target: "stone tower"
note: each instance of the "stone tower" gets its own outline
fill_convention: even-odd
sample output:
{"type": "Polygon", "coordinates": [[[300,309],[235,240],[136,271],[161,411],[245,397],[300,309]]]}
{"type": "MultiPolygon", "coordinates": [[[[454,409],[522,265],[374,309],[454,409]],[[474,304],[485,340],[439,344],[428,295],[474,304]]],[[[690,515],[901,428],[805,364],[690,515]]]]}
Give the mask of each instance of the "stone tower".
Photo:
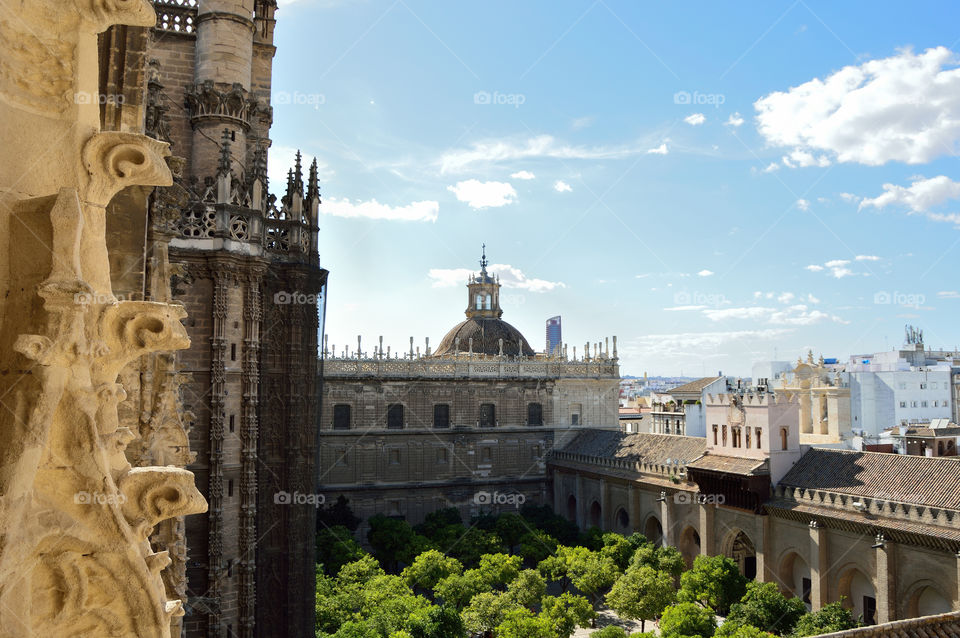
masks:
{"type": "MultiPolygon", "coordinates": [[[[174,186],[151,196],[147,239],[163,236],[174,281],[169,294],[190,313],[185,325],[193,345],[180,356],[182,409],[197,486],[210,502],[208,514],[185,520],[185,636],[211,638],[313,635],[315,508],[286,504],[278,493],[312,493],[316,471],[317,339],[326,272],[320,268],[317,247],[320,192],[315,161],[305,172],[299,154],[280,198],[268,194],[267,161],[273,112],[270,106],[275,0],[154,0],[156,26],[139,32],[111,30],[101,40],[101,50],[108,49],[110,62],[100,84],[104,93],[138,85],[114,114],[108,101],[100,115],[125,127],[142,126],[148,135],[169,143],[182,171],[174,186]],[[131,102],[139,102],[143,113],[130,113],[131,102]]],[[[147,281],[151,279],[150,259],[141,254],[147,281]]],[[[140,231],[117,228],[116,234],[138,236],[140,231]]],[[[126,260],[136,265],[137,253],[131,248],[126,260]]]]}

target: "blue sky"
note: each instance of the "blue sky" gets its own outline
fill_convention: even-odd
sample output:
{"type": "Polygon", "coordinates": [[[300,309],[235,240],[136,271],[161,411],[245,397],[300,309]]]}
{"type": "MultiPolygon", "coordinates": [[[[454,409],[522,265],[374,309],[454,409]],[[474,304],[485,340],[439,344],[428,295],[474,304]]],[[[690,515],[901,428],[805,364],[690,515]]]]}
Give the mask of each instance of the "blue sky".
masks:
{"type": "Polygon", "coordinates": [[[794,359],[808,349],[839,357],[897,346],[907,322],[921,326],[931,347],[960,343],[954,317],[960,303],[960,184],[955,155],[960,141],[960,12],[954,3],[832,2],[683,3],[502,1],[280,0],[274,79],[273,188],[280,188],[296,147],[319,162],[322,176],[321,261],[331,273],[327,331],[338,350],[361,334],[369,345],[380,335],[396,349],[429,337],[433,345],[464,316],[466,271],[476,268],[482,242],[504,283],[504,317],[542,349],[545,319],[562,314],[565,341],[572,346],[618,334],[624,374],[749,374],[753,360],[794,359]]]}

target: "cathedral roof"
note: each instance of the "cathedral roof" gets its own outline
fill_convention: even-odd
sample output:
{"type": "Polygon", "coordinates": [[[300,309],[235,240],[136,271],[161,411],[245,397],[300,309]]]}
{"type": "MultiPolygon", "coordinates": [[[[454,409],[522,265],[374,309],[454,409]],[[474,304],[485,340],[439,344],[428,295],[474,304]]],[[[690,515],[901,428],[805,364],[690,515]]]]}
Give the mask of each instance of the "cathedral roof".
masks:
{"type": "Polygon", "coordinates": [[[451,355],[458,351],[467,353],[470,349],[470,339],[473,339],[472,350],[474,354],[495,355],[500,354],[499,340],[503,338],[503,354],[507,356],[516,356],[520,354],[533,357],[535,354],[529,343],[517,329],[508,323],[498,318],[473,317],[462,322],[449,331],[442,340],[434,354],[438,356],[451,355]],[[456,344],[459,337],[459,346],[456,344]]]}
{"type": "Polygon", "coordinates": [[[647,433],[624,433],[620,431],[585,429],[562,450],[567,452],[615,459],[656,464],[665,464],[675,461],[686,464],[702,456],[706,447],[706,438],[647,433]]]}

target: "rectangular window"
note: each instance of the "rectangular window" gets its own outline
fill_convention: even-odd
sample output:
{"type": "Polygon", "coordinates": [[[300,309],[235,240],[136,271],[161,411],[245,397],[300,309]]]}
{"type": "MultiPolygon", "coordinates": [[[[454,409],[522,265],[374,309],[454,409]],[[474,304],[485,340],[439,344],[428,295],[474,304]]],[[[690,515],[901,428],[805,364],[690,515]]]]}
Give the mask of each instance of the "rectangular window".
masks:
{"type": "Polygon", "coordinates": [[[810,599],[812,588],[812,582],[810,578],[802,578],[802,598],[803,602],[807,604],[811,604],[811,599],[810,599]]]}
{"type": "Polygon", "coordinates": [[[229,478],[228,483],[228,497],[233,497],[234,489],[234,480],[229,478]]]}
{"type": "Polygon", "coordinates": [[[922,401],[921,403],[921,407],[925,408],[928,407],[928,402],[926,401],[922,401]]]}
{"type": "Polygon", "coordinates": [[[726,447],[728,442],[727,429],[727,425],[723,424],[721,429],[722,435],[722,444],[725,448],[726,447]]]}
{"type": "Polygon", "coordinates": [[[492,463],[492,448],[488,447],[484,447],[481,451],[481,462],[486,463],[492,463]]]}
{"type": "Polygon", "coordinates": [[[444,465],[448,463],[448,452],[446,448],[437,448],[437,464],[444,465]]]}
{"type": "Polygon", "coordinates": [[[387,417],[387,428],[392,429],[403,429],[404,425],[404,406],[401,404],[392,404],[388,406],[387,417]]]}
{"type": "Polygon", "coordinates": [[[746,448],[749,449],[751,448],[751,434],[750,427],[746,427],[746,435],[745,440],[746,444],[746,448]]]}
{"type": "Polygon", "coordinates": [[[450,425],[450,408],[449,404],[436,404],[434,407],[434,422],[433,424],[435,428],[448,428],[450,425]]]}
{"type": "Polygon", "coordinates": [[[400,449],[389,449],[389,465],[400,465],[400,449]]]}
{"type": "Polygon", "coordinates": [[[351,426],[351,406],[348,404],[335,404],[333,412],[333,429],[349,429],[351,426]]]}
{"type": "Polygon", "coordinates": [[[539,445],[533,445],[531,448],[531,458],[534,459],[539,459],[541,455],[541,449],[539,445]]]}
{"type": "Polygon", "coordinates": [[[573,426],[579,425],[579,419],[580,415],[577,413],[575,413],[571,415],[571,422],[573,426]]]}
{"type": "Polygon", "coordinates": [[[920,383],[920,389],[922,390],[927,388],[927,384],[925,383],[920,383]]]}
{"type": "Polygon", "coordinates": [[[234,431],[235,433],[235,415],[230,415],[229,418],[229,432],[233,433],[234,431]]]}
{"type": "Polygon", "coordinates": [[[538,403],[528,403],[528,425],[533,426],[543,426],[542,404],[538,403]]]}
{"type": "Polygon", "coordinates": [[[572,425],[576,426],[581,424],[582,404],[577,403],[570,405],[571,421],[572,425]]]}
{"type": "Polygon", "coordinates": [[[906,401],[901,401],[900,403],[900,407],[903,408],[907,408],[906,401]]]}
{"type": "Polygon", "coordinates": [[[495,405],[491,403],[485,403],[480,405],[480,414],[479,423],[480,427],[494,427],[496,424],[496,412],[495,405]]]}

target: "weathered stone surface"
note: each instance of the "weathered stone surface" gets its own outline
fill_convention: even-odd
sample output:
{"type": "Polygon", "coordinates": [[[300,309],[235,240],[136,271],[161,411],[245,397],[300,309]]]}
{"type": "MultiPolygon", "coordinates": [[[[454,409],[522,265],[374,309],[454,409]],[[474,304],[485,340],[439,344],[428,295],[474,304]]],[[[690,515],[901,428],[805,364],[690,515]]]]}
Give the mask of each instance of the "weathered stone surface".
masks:
{"type": "Polygon", "coordinates": [[[182,307],[159,302],[120,301],[113,295],[105,236],[107,202],[126,186],[171,184],[166,145],[132,133],[99,133],[97,33],[113,24],[150,25],[156,19],[147,0],[48,0],[24,4],[0,17],[0,137],[4,150],[0,166],[0,479],[0,633],[4,638],[72,636],[169,637],[172,617],[182,613],[181,601],[168,599],[160,573],[170,562],[167,552],[154,552],[147,539],[155,526],[165,520],[205,511],[206,504],[189,471],[171,467],[131,468],[124,450],[139,435],[119,419],[118,406],[128,395],[119,380],[121,369],[145,355],[188,347],[182,307]]]}

